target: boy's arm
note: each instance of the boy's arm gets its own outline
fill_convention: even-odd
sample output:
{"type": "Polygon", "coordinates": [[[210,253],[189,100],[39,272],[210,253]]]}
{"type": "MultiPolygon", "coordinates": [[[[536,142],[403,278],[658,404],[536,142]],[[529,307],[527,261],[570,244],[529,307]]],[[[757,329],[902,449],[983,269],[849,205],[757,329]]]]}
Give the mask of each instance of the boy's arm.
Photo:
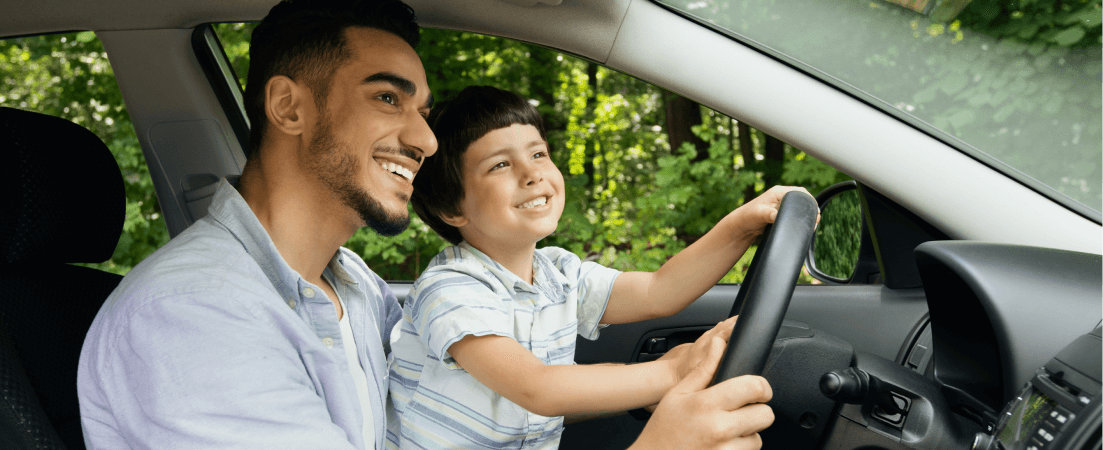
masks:
{"type": "Polygon", "coordinates": [[[735,320],[728,320],[708,331],[688,350],[678,357],[631,365],[546,365],[512,338],[494,335],[478,336],[469,335],[451,345],[447,351],[458,364],[479,381],[509,400],[536,414],[552,417],[568,414],[627,410],[658,403],[665,393],[676,384],[702,360],[712,359],[724,350],[735,320]]]}
{"type": "Polygon", "coordinates": [[[717,283],[734,265],[768,224],[775,220],[782,197],[789,191],[798,190],[807,193],[804,188],[796,187],[775,186],[763,194],[726,215],[717,225],[701,238],[666,262],[655,272],[625,272],[616,279],[601,324],[612,324],[633,322],[671,315],[683,309],[717,283]]]}

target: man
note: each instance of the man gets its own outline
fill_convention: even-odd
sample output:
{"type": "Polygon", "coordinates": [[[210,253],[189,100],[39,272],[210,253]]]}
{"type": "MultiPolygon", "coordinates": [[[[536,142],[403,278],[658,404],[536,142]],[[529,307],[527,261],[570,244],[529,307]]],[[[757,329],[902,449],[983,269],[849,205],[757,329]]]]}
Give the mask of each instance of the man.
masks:
{"type": "MultiPolygon", "coordinates": [[[[419,37],[412,9],[399,2],[298,1],[277,4],[254,33],[245,102],[253,128],[251,154],[237,187],[223,180],[206,216],[133,269],[101,309],[84,343],[78,376],[82,423],[88,448],[382,448],[385,435],[388,337],[402,312],[392,292],[354,253],[340,247],[359,227],[368,226],[387,236],[405,229],[412,181],[423,159],[435,153],[437,143],[425,120],[433,101],[415,47],[419,37]]],[[[757,432],[770,423],[769,387],[761,378],[744,378],[703,391],[719,357],[715,355],[666,396],[637,444],[639,448],[704,448],[733,442],[748,448],[758,446],[757,432]]]]}

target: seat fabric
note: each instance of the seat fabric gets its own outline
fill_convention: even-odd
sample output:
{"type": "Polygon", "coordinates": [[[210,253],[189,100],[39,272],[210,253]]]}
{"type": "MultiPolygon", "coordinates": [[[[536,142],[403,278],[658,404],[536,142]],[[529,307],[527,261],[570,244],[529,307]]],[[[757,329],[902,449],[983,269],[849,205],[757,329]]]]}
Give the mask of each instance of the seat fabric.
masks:
{"type": "Polygon", "coordinates": [[[6,177],[0,177],[0,300],[0,449],[84,449],[76,390],[77,365],[83,339],[101,305],[122,278],[118,275],[69,264],[107,261],[115,250],[125,217],[125,194],[122,175],[110,151],[95,134],[65,119],[0,106],[0,166],[10,169],[6,177]]]}

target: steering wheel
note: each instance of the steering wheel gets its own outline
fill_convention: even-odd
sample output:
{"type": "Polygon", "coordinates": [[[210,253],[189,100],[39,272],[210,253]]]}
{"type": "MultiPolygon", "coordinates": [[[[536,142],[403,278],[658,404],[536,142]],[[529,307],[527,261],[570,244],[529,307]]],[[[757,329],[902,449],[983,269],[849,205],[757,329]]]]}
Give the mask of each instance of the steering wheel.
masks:
{"type": "Polygon", "coordinates": [[[743,375],[761,375],[793,294],[796,282],[815,229],[818,207],[816,200],[808,194],[792,190],[783,197],[775,223],[766,227],[744,281],[736,296],[730,316],[738,314],[740,318],[735,324],[724,355],[716,372],[712,384],[743,375]]]}

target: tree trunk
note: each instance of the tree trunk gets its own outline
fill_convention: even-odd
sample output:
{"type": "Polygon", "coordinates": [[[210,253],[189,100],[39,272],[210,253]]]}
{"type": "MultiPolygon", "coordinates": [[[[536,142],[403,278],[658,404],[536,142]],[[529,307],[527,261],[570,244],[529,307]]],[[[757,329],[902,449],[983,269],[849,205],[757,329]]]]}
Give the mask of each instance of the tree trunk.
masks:
{"type": "Polygon", "coordinates": [[[698,153],[692,161],[699,162],[709,158],[707,143],[692,132],[692,127],[702,125],[701,109],[698,103],[680,96],[674,95],[666,103],[666,125],[668,137],[672,153],[677,154],[685,141],[691,143],[698,153]]]}
{"type": "MultiPolygon", "coordinates": [[[[594,111],[599,86],[597,78],[598,65],[592,62],[587,62],[586,68],[590,90],[585,103],[585,117],[586,122],[582,125],[587,128],[594,123],[595,118],[594,111]]],[[[583,165],[588,187],[592,187],[596,186],[595,178],[595,168],[593,162],[596,156],[593,144],[587,144],[585,157],[583,165]]]]}
{"type": "MultiPolygon", "coordinates": [[[[737,127],[740,152],[743,158],[744,165],[742,170],[747,171],[755,172],[757,168],[758,164],[755,154],[754,146],[751,134],[751,129],[745,122],[739,121],[737,127]]],[[[757,196],[754,182],[744,188],[743,199],[744,203],[748,202],[757,196]]]]}
{"type": "Polygon", "coordinates": [[[782,174],[784,173],[784,162],[785,158],[784,151],[784,142],[772,136],[764,134],[765,138],[765,144],[763,173],[764,189],[768,190],[770,188],[781,183],[782,174]]]}
{"type": "Polygon", "coordinates": [[[536,100],[540,102],[538,109],[544,117],[546,132],[566,130],[566,122],[560,117],[555,114],[555,89],[557,82],[558,69],[548,70],[557,66],[556,53],[550,50],[542,48],[533,48],[531,52],[531,67],[536,68],[529,76],[531,93],[536,100]]]}

